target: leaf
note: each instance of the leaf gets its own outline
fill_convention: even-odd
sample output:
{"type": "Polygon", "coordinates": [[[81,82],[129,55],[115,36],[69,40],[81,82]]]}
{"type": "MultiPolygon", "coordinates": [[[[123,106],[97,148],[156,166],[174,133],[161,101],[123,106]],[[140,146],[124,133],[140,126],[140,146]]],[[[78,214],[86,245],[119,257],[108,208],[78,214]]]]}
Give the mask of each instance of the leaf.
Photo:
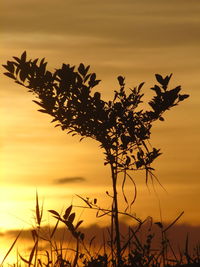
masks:
{"type": "Polygon", "coordinates": [[[25,62],[26,60],[26,51],[24,51],[21,56],[21,62],[25,62]]]}
{"type": "MultiPolygon", "coordinates": [[[[23,83],[20,82],[16,80],[15,83],[19,84],[23,86],[23,83]]],[[[32,90],[27,91],[30,92],[32,92],[32,90]]]]}
{"type": "Polygon", "coordinates": [[[160,122],[161,121],[164,121],[164,118],[163,117],[159,117],[160,122]]]}
{"type": "Polygon", "coordinates": [[[28,264],[29,264],[29,267],[30,265],[29,261],[24,258],[19,254],[20,259],[24,262],[28,264]]]}
{"type": "Polygon", "coordinates": [[[81,220],[76,224],[75,229],[76,230],[77,230],[79,226],[83,223],[83,220],[81,220]]]}
{"type": "Polygon", "coordinates": [[[138,87],[138,92],[139,92],[145,83],[146,82],[144,82],[140,83],[140,85],[138,87]]]}
{"type": "MultiPolygon", "coordinates": [[[[81,199],[91,208],[92,208],[92,206],[89,202],[89,200],[85,199],[82,197],[78,195],[77,196],[81,199]]],[[[105,164],[104,163],[104,165],[105,165],[105,164]]]]}
{"type": "Polygon", "coordinates": [[[62,218],[57,216],[53,216],[53,218],[57,218],[56,219],[65,223],[65,222],[62,218]]]}
{"type": "Polygon", "coordinates": [[[95,80],[92,85],[92,87],[94,87],[99,84],[101,80],[95,80]]]}
{"type": "Polygon", "coordinates": [[[127,167],[130,163],[131,161],[131,158],[128,156],[126,156],[126,163],[125,163],[127,167]]]}
{"type": "Polygon", "coordinates": [[[139,160],[135,162],[136,166],[137,170],[138,169],[144,165],[144,161],[142,160],[143,159],[139,160]]]}
{"type": "Polygon", "coordinates": [[[126,171],[124,171],[124,175],[122,185],[122,191],[124,199],[128,207],[128,201],[125,193],[125,189],[124,189],[126,181],[127,175],[126,171]]]}
{"type": "Polygon", "coordinates": [[[90,78],[90,79],[93,83],[96,79],[96,74],[94,73],[93,72],[90,78]]]}
{"type": "Polygon", "coordinates": [[[161,75],[157,74],[155,74],[157,80],[162,86],[164,90],[166,90],[169,82],[172,76],[172,75],[171,73],[168,77],[167,75],[164,79],[161,75]]]}
{"type": "MultiPolygon", "coordinates": [[[[15,81],[15,83],[22,85],[24,84],[18,81],[15,81]]],[[[32,90],[28,90],[28,92],[32,92],[32,90]]]]}
{"type": "Polygon", "coordinates": [[[163,81],[164,81],[163,77],[159,74],[155,74],[156,80],[162,85],[163,85],[163,81]]]}
{"type": "Polygon", "coordinates": [[[70,205],[65,211],[65,213],[63,217],[66,221],[67,220],[69,216],[69,214],[70,214],[72,209],[72,205],[70,205]]]}
{"type": "Polygon", "coordinates": [[[46,70],[47,62],[44,62],[45,58],[43,58],[40,63],[40,65],[38,70],[40,74],[40,75],[44,75],[46,70]]]}
{"type": "Polygon", "coordinates": [[[175,224],[180,218],[184,213],[184,211],[182,211],[175,220],[171,223],[169,223],[171,224],[167,226],[163,231],[164,232],[165,232],[175,224]]]}
{"type": "Polygon", "coordinates": [[[34,254],[38,245],[38,240],[36,240],[35,244],[31,251],[29,258],[29,264],[30,266],[33,259],[34,255],[34,254]]]}
{"type": "MultiPolygon", "coordinates": [[[[187,233],[185,244],[185,255],[188,259],[189,255],[189,233],[187,233]]],[[[188,263],[189,265],[189,262],[188,263]]]]}
{"type": "Polygon", "coordinates": [[[6,259],[12,250],[16,243],[21,233],[21,230],[19,233],[12,244],[8,251],[4,257],[0,265],[3,266],[3,264],[6,259]]]}
{"type": "Polygon", "coordinates": [[[22,261],[23,261],[29,265],[27,266],[31,266],[32,265],[32,261],[34,254],[35,251],[38,245],[38,240],[37,240],[34,245],[29,256],[29,260],[27,260],[24,258],[19,254],[20,257],[22,261]]]}
{"type": "Polygon", "coordinates": [[[41,103],[35,100],[32,100],[33,102],[40,106],[44,108],[44,105],[41,103]]]}
{"type": "Polygon", "coordinates": [[[31,232],[33,240],[33,241],[37,240],[35,239],[38,238],[38,234],[36,230],[34,229],[35,230],[31,230],[31,232]]]}
{"type": "Polygon", "coordinates": [[[179,101],[183,101],[185,99],[189,97],[189,95],[187,94],[183,94],[185,95],[179,95],[179,101]]]}
{"type": "Polygon", "coordinates": [[[163,89],[166,90],[169,82],[172,76],[172,72],[170,75],[165,77],[163,83],[163,89]]]}
{"type": "Polygon", "coordinates": [[[40,212],[39,202],[37,190],[36,192],[36,214],[37,224],[40,225],[42,217],[42,208],[40,212]]]}
{"type": "Polygon", "coordinates": [[[25,69],[21,69],[20,74],[19,75],[22,82],[24,82],[26,80],[27,76],[27,71],[25,69]]]}
{"type": "Polygon", "coordinates": [[[79,73],[83,76],[85,76],[85,68],[83,64],[84,63],[80,63],[80,64],[78,68],[79,73]]]}
{"type": "Polygon", "coordinates": [[[42,66],[48,64],[44,62],[45,60],[45,58],[42,58],[40,62],[40,67],[39,65],[40,69],[42,66]]]}
{"type": "Polygon", "coordinates": [[[53,210],[48,210],[48,212],[49,212],[59,217],[60,217],[60,215],[57,211],[53,210]]]}
{"type": "Polygon", "coordinates": [[[75,231],[73,224],[69,221],[64,221],[65,224],[72,233],[73,235],[75,231]]]}
{"type": "Polygon", "coordinates": [[[125,78],[121,76],[118,76],[117,78],[120,86],[124,86],[125,85],[124,82],[125,78]]]}
{"type": "Polygon", "coordinates": [[[88,80],[91,75],[92,74],[89,74],[85,76],[84,81],[85,82],[88,80]]]}
{"type": "Polygon", "coordinates": [[[80,238],[83,242],[85,236],[83,232],[82,234],[81,232],[80,238]]]}
{"type": "MultiPolygon", "coordinates": [[[[59,119],[55,118],[50,122],[52,123],[58,120],[59,119]]],[[[60,125],[60,124],[59,123],[59,125],[60,125]]]]}
{"type": "Polygon", "coordinates": [[[74,223],[73,222],[75,218],[75,213],[73,211],[73,214],[72,212],[68,218],[68,220],[70,223],[74,223]]]}
{"type": "Polygon", "coordinates": [[[2,65],[3,67],[9,71],[9,72],[14,73],[14,64],[12,62],[8,61],[7,60],[7,65],[2,65]]]}
{"type": "Polygon", "coordinates": [[[85,74],[87,74],[90,67],[90,65],[88,65],[85,69],[85,74]]]}
{"type": "Polygon", "coordinates": [[[162,94],[161,89],[159,86],[156,85],[152,88],[151,89],[155,91],[158,96],[160,96],[162,94]]]}
{"type": "Polygon", "coordinates": [[[13,58],[19,63],[22,61],[17,57],[14,56],[13,58]]]}
{"type": "Polygon", "coordinates": [[[9,78],[16,79],[14,75],[12,73],[8,72],[7,72],[3,74],[9,77],[9,78]]]}
{"type": "Polygon", "coordinates": [[[50,236],[51,240],[52,239],[57,229],[59,223],[59,219],[58,219],[54,228],[50,236]]]}
{"type": "Polygon", "coordinates": [[[95,99],[99,101],[101,97],[101,94],[99,92],[95,92],[94,97],[95,99]]]}
{"type": "Polygon", "coordinates": [[[92,74],[90,77],[89,83],[88,83],[90,87],[93,87],[97,85],[100,81],[101,80],[96,80],[96,75],[97,74],[93,73],[92,74]]]}
{"type": "Polygon", "coordinates": [[[93,236],[90,241],[89,246],[91,249],[91,246],[96,237],[97,236],[93,236]]]}
{"type": "Polygon", "coordinates": [[[37,110],[40,112],[49,114],[46,110],[42,109],[37,110]]]}
{"type": "Polygon", "coordinates": [[[49,81],[53,80],[52,79],[52,73],[50,71],[46,71],[45,78],[49,81]]]}
{"type": "Polygon", "coordinates": [[[36,65],[37,64],[38,58],[37,58],[31,62],[33,63],[31,64],[36,65]]]}
{"type": "Polygon", "coordinates": [[[163,96],[164,101],[163,106],[164,110],[167,109],[168,109],[172,106],[173,106],[175,101],[179,96],[178,94],[181,89],[181,87],[179,86],[169,91],[166,91],[163,96]]]}
{"type": "Polygon", "coordinates": [[[121,136],[121,140],[124,148],[127,148],[127,146],[131,140],[130,136],[127,136],[123,134],[121,136]]]}

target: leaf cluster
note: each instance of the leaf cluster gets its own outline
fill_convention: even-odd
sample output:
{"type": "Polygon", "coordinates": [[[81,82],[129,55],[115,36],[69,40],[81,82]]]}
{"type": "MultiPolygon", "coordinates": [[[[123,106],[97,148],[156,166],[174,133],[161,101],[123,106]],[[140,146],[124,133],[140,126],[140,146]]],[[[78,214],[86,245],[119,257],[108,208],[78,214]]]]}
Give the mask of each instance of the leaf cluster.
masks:
{"type": "Polygon", "coordinates": [[[72,212],[72,205],[70,205],[65,211],[64,215],[61,218],[61,216],[57,211],[53,210],[48,210],[53,216],[55,218],[59,221],[64,223],[67,227],[67,229],[71,232],[72,236],[78,240],[80,240],[79,239],[83,241],[84,237],[84,234],[82,232],[78,231],[79,226],[83,223],[83,220],[78,221],[75,226],[74,224],[75,214],[76,216],[75,212],[72,212]]]}
{"type": "Polygon", "coordinates": [[[76,68],[67,64],[63,64],[61,68],[51,72],[46,69],[47,63],[45,59],[39,60],[28,60],[25,52],[19,57],[13,57],[14,61],[8,61],[4,68],[8,71],[4,74],[15,80],[15,82],[26,87],[28,91],[36,95],[36,100],[32,100],[40,107],[39,111],[51,115],[53,118],[52,122],[57,122],[56,127],[59,126],[64,130],[73,135],[79,134],[81,138],[90,137],[100,142],[100,146],[105,149],[105,164],[110,164],[119,172],[126,170],[141,169],[152,170],[151,163],[161,154],[159,149],[153,148],[148,145],[151,133],[152,123],[157,120],[164,121],[163,114],[170,109],[188,97],[190,95],[184,94],[180,94],[181,89],[180,85],[170,90],[168,87],[172,74],[163,78],[160,74],[155,74],[158,84],[153,87],[154,96],[149,102],[150,111],[137,108],[142,102],[143,95],[140,91],[145,83],[141,83],[138,87],[130,88],[128,92],[125,89],[125,78],[121,76],[118,77],[119,89],[115,91],[112,100],[106,101],[102,99],[100,92],[92,92],[92,89],[101,82],[96,77],[96,73],[89,73],[90,66],[86,66],[82,63],[76,68]]]}

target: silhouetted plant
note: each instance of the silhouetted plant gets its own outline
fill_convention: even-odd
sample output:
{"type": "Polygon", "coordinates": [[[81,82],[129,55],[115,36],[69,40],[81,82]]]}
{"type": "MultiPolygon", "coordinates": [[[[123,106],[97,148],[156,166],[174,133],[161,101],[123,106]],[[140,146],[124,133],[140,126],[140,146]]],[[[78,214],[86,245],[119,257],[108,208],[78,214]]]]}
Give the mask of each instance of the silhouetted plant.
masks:
{"type": "MultiPolygon", "coordinates": [[[[72,205],[65,210],[65,213],[62,218],[59,213],[54,210],[49,210],[49,212],[53,214],[53,218],[54,216],[58,221],[58,222],[60,221],[64,223],[72,235],[76,240],[76,253],[73,264],[74,267],[77,266],[77,262],[79,257],[79,245],[81,241],[82,243],[84,239],[84,235],[82,232],[78,231],[78,229],[82,223],[84,221],[82,220],[78,221],[75,226],[74,224],[75,214],[76,216],[75,212],[71,212],[72,210],[72,205]]],[[[56,228],[55,229],[56,231],[56,228]]],[[[89,251],[88,252],[89,254],[89,251]]]]}
{"type": "MultiPolygon", "coordinates": [[[[76,215],[71,205],[64,211],[63,215],[54,210],[48,210],[57,220],[55,227],[46,226],[42,226],[43,220],[43,204],[40,208],[38,195],[36,192],[35,221],[35,225],[30,231],[30,237],[32,236],[33,245],[25,251],[25,256],[17,251],[16,262],[8,265],[14,267],[18,266],[49,267],[74,267],[78,266],[89,267],[103,267],[116,266],[116,258],[112,258],[110,250],[106,248],[108,239],[103,239],[103,247],[99,244],[100,248],[96,251],[92,250],[91,244],[95,237],[93,236],[91,240],[85,239],[83,233],[84,229],[79,228],[82,222],[75,220],[76,215]],[[76,241],[76,248],[66,247],[65,243],[67,243],[66,228],[67,228],[76,241]],[[63,228],[58,228],[59,221],[66,226],[63,228]],[[75,253],[75,258],[71,258],[71,252],[75,253]]],[[[126,243],[122,248],[121,261],[120,267],[170,267],[174,266],[179,267],[195,267],[200,266],[200,260],[199,245],[197,245],[191,254],[189,247],[189,236],[186,237],[185,247],[182,252],[179,247],[179,256],[174,250],[166,234],[169,229],[176,223],[183,214],[183,211],[179,216],[168,225],[163,225],[161,221],[153,223],[153,219],[149,216],[142,222],[137,225],[127,226],[128,239],[126,243]],[[125,252],[128,245],[128,250],[125,254],[125,252]],[[157,233],[159,228],[160,235],[157,233]]],[[[5,260],[15,245],[20,235],[23,235],[23,229],[16,238],[1,263],[2,267],[5,260]]],[[[125,238],[126,230],[122,233],[125,238]]]]}
{"type": "MultiPolygon", "coordinates": [[[[180,93],[182,87],[178,86],[172,89],[168,89],[168,85],[172,75],[164,77],[158,74],[155,75],[158,84],[153,87],[154,96],[149,102],[150,110],[144,110],[138,108],[142,101],[143,94],[141,92],[144,82],[137,87],[131,88],[128,93],[125,89],[125,77],[118,76],[119,90],[114,91],[113,99],[109,101],[104,101],[99,92],[92,93],[92,89],[101,82],[96,77],[96,73],[89,73],[90,66],[85,66],[81,63],[78,68],[64,63],[61,68],[57,69],[53,72],[46,70],[47,62],[43,59],[27,60],[25,51],[20,58],[14,57],[14,61],[7,61],[7,65],[3,65],[8,72],[4,74],[11,78],[17,83],[26,87],[28,91],[36,95],[37,100],[32,100],[41,107],[38,111],[51,115],[53,118],[52,122],[58,122],[55,127],[59,126],[68,133],[81,136],[81,140],[87,136],[98,141],[105,154],[105,165],[109,164],[111,170],[112,186],[113,188],[112,221],[115,227],[113,233],[113,240],[116,240],[117,258],[117,264],[120,265],[121,257],[121,246],[118,217],[119,213],[117,191],[117,187],[118,175],[123,172],[124,178],[122,185],[123,190],[127,177],[134,183],[128,172],[132,170],[146,170],[146,182],[154,177],[152,163],[160,154],[160,150],[149,145],[149,140],[151,136],[151,130],[153,123],[158,120],[164,121],[163,115],[165,111],[171,109],[190,95],[180,93]]],[[[125,201],[127,201],[125,194],[124,195],[125,201]]]]}

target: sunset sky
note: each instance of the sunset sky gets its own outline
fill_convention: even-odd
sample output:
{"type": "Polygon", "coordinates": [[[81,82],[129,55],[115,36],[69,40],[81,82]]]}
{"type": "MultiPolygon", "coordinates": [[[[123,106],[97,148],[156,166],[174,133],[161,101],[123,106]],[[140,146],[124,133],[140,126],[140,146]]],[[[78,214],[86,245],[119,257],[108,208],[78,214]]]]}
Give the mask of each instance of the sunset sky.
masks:
{"type": "MultiPolygon", "coordinates": [[[[118,88],[117,75],[125,75],[127,89],[145,81],[144,92],[147,102],[151,95],[149,88],[155,84],[155,74],[167,75],[173,72],[171,87],[181,85],[184,93],[190,94],[190,98],[165,114],[165,122],[157,122],[152,132],[152,145],[160,149],[164,154],[155,161],[156,174],[166,191],[156,184],[157,197],[154,192],[152,186],[146,187],[144,174],[132,173],[138,188],[138,199],[132,209],[139,217],[144,218],[149,215],[159,219],[159,197],[164,221],[173,221],[183,210],[185,213],[180,222],[198,226],[200,222],[200,109],[200,0],[151,1],[121,0],[100,1],[94,0],[42,0],[2,0],[0,6],[1,19],[0,38],[0,63],[4,64],[14,56],[19,56],[26,50],[29,58],[46,58],[49,70],[53,71],[64,63],[77,65],[81,62],[90,65],[92,70],[102,82],[97,89],[105,99],[111,98],[114,90],[118,88]]],[[[38,107],[32,102],[33,96],[10,79],[3,75],[4,69],[0,67],[1,72],[0,87],[0,120],[0,232],[23,227],[27,228],[31,227],[32,211],[34,206],[36,188],[46,208],[53,208],[59,210],[76,200],[75,194],[91,197],[98,197],[99,203],[108,206],[109,199],[104,192],[111,191],[111,183],[109,169],[103,165],[103,151],[99,148],[99,144],[91,140],[79,142],[79,138],[67,135],[58,128],[54,128],[50,117],[37,111],[38,107]]],[[[131,197],[130,186],[126,192],[131,197]]],[[[90,217],[88,223],[93,222],[90,217]]]]}

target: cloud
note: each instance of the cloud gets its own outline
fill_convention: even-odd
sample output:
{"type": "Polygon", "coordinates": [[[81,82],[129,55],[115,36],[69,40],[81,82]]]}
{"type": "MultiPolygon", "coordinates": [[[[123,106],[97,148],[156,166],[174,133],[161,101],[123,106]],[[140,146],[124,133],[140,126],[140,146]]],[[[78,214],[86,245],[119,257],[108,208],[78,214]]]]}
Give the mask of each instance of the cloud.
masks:
{"type": "MultiPolygon", "coordinates": [[[[136,1],[126,1],[125,3],[120,1],[111,1],[107,2],[97,1],[81,1],[77,4],[70,1],[63,1],[59,5],[53,1],[30,1],[28,4],[21,0],[13,3],[5,4],[1,21],[4,32],[17,34],[21,40],[22,34],[28,38],[28,33],[32,34],[37,33],[44,35],[42,39],[47,41],[49,46],[56,35],[67,36],[87,36],[89,40],[96,37],[100,39],[113,40],[120,46],[123,44],[133,47],[150,46],[167,46],[175,45],[196,44],[200,37],[198,34],[199,26],[198,13],[199,15],[199,5],[192,4],[187,1],[182,1],[186,3],[180,6],[179,1],[174,1],[173,5],[155,0],[149,4],[148,0],[141,4],[136,1]],[[53,38],[46,38],[46,35],[51,36],[53,38]],[[48,3],[48,9],[46,8],[48,3]]],[[[31,40],[35,40],[34,36],[31,40]]]]}
{"type": "Polygon", "coordinates": [[[86,179],[82,177],[66,177],[64,178],[59,178],[54,180],[54,184],[60,185],[58,184],[64,184],[73,183],[82,182],[86,181],[86,179]]]}
{"type": "MultiPolygon", "coordinates": [[[[193,250],[199,242],[200,238],[200,226],[193,226],[185,224],[176,224],[167,230],[166,234],[172,248],[176,255],[180,256],[180,251],[184,251],[186,239],[188,234],[189,240],[189,254],[192,255],[193,250]]],[[[96,224],[94,224],[86,227],[80,227],[79,230],[85,234],[85,242],[89,243],[93,238],[92,247],[100,247],[105,241],[110,239],[109,235],[108,226],[101,227],[96,224]],[[104,235],[105,240],[102,239],[104,235]]],[[[139,231],[136,234],[141,243],[144,244],[148,235],[153,233],[152,245],[151,243],[152,248],[160,248],[162,240],[161,235],[161,230],[155,222],[152,223],[150,217],[141,227],[139,231]]],[[[58,242],[64,238],[69,239],[71,235],[66,228],[62,226],[57,228],[54,236],[54,240],[58,242]]],[[[122,222],[120,225],[120,231],[126,239],[130,234],[130,228],[135,231],[138,227],[136,225],[128,224],[122,222]]],[[[20,245],[20,242],[24,242],[31,241],[32,243],[33,238],[31,233],[31,229],[27,229],[22,231],[18,245],[20,245]]],[[[18,235],[19,231],[17,230],[8,230],[4,235],[4,237],[13,238],[18,235]]],[[[54,229],[47,226],[41,227],[41,232],[48,240],[47,233],[51,233],[54,229]]],[[[163,224],[165,230],[169,224],[163,224]]],[[[73,239],[71,243],[73,246],[73,239]]],[[[133,239],[134,242],[134,236],[133,239]]]]}

